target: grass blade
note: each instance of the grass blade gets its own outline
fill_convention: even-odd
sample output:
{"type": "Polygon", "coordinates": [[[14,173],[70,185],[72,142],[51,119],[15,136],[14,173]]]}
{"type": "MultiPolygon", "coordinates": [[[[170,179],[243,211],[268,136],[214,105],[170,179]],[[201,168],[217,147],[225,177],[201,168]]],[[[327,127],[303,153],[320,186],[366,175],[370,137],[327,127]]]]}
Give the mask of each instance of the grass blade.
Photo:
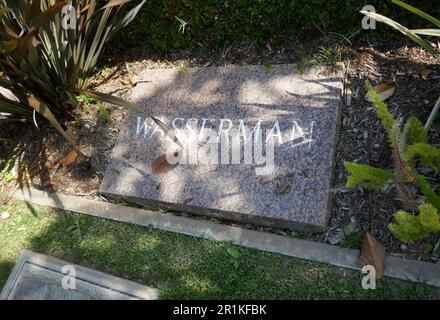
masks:
{"type": "Polygon", "coordinates": [[[440,29],[412,29],[411,32],[418,34],[432,36],[440,37],[440,29]]]}

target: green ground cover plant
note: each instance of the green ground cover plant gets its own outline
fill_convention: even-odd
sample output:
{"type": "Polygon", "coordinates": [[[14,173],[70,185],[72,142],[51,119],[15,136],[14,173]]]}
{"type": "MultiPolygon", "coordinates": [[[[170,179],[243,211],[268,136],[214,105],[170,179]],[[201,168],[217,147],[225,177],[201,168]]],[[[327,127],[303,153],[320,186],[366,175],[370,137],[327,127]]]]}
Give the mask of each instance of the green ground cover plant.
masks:
{"type": "MultiPolygon", "coordinates": [[[[404,10],[396,10],[396,6],[389,0],[306,0],[261,0],[257,1],[247,0],[226,1],[222,0],[151,0],[141,10],[135,21],[116,37],[115,44],[125,48],[135,46],[150,46],[159,51],[165,53],[177,49],[193,49],[199,47],[211,49],[219,49],[245,41],[265,45],[269,42],[273,48],[280,46],[287,47],[297,42],[309,42],[315,38],[334,32],[345,35],[350,34],[361,28],[361,21],[363,16],[358,12],[366,5],[373,5],[377,11],[395,18],[407,24],[423,23],[422,19],[404,10]],[[181,27],[185,24],[184,33],[181,27]]],[[[440,14],[440,8],[434,1],[426,0],[411,0],[410,3],[434,14],[440,14]]],[[[370,36],[380,39],[389,38],[394,35],[390,30],[379,26],[370,36]]]]}
{"type": "Polygon", "coordinates": [[[425,238],[431,234],[440,232],[440,197],[436,194],[426,178],[417,172],[417,167],[423,166],[432,168],[436,172],[440,171],[440,149],[430,144],[428,140],[428,131],[417,118],[413,117],[407,120],[402,130],[399,121],[393,118],[386,105],[371,85],[367,84],[368,90],[377,114],[381,120],[387,135],[387,139],[391,149],[395,167],[390,170],[374,167],[364,164],[359,164],[346,161],[343,165],[350,174],[347,180],[347,187],[352,188],[359,185],[372,190],[379,190],[393,183],[398,189],[404,206],[415,211],[418,209],[418,216],[402,210],[395,214],[396,223],[389,224],[391,231],[403,241],[415,241],[425,238]],[[417,206],[417,200],[411,186],[416,186],[424,195],[427,202],[417,206]]]}
{"type": "MultiPolygon", "coordinates": [[[[424,126],[417,118],[413,117],[407,120],[402,130],[399,122],[390,113],[387,106],[370,84],[367,84],[369,95],[372,99],[377,115],[381,120],[387,135],[387,139],[391,149],[395,166],[392,170],[372,167],[368,165],[348,162],[343,163],[350,174],[347,180],[347,187],[351,188],[358,185],[374,190],[381,189],[391,183],[397,186],[404,206],[413,211],[418,211],[418,215],[400,209],[395,215],[396,223],[389,224],[390,230],[403,241],[407,242],[420,240],[432,234],[440,233],[440,198],[433,189],[426,177],[418,173],[417,168],[421,166],[432,168],[437,174],[440,169],[440,149],[428,143],[428,134],[440,108],[440,97],[437,101],[424,126]],[[422,191],[426,202],[418,204],[414,190],[411,185],[422,191]]],[[[420,17],[436,27],[429,29],[410,29],[395,21],[383,15],[377,13],[361,11],[367,16],[375,20],[386,24],[399,31],[413,41],[420,45],[436,59],[440,62],[440,52],[421,36],[440,37],[440,20],[429,14],[405,2],[398,0],[391,0],[395,4],[420,17]]],[[[434,187],[439,186],[437,181],[434,187]]]]}

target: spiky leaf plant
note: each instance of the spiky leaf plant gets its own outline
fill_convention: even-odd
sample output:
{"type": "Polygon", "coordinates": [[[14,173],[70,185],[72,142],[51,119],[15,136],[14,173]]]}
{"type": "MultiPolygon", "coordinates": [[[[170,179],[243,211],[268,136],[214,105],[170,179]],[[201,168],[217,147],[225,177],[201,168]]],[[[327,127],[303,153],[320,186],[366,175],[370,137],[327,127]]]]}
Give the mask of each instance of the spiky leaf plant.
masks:
{"type": "Polygon", "coordinates": [[[420,121],[413,117],[409,119],[401,131],[399,124],[390,113],[387,106],[380,98],[371,85],[367,83],[368,90],[377,114],[381,120],[387,135],[387,139],[391,149],[395,166],[393,170],[388,170],[372,167],[368,165],[348,162],[344,162],[344,166],[350,174],[347,180],[347,187],[350,188],[359,185],[369,189],[376,190],[383,188],[388,183],[394,183],[398,188],[402,201],[406,207],[416,209],[414,196],[408,187],[409,183],[419,186],[428,203],[419,206],[419,215],[414,215],[402,210],[396,213],[395,218],[397,223],[389,225],[390,229],[403,241],[413,241],[421,239],[432,233],[440,232],[438,209],[440,211],[440,197],[434,192],[424,176],[418,174],[416,168],[417,159],[424,166],[430,167],[438,172],[440,164],[440,149],[428,143],[428,129],[423,127],[420,121]]]}
{"type": "MultiPolygon", "coordinates": [[[[106,43],[115,33],[132,21],[146,0],[142,0],[130,10],[125,10],[124,5],[132,0],[110,0],[99,8],[96,0],[63,0],[0,0],[0,115],[6,119],[30,118],[35,111],[41,114],[67,139],[74,145],[73,139],[67,135],[60,123],[59,119],[70,115],[77,104],[76,94],[87,89],[91,77],[106,43]]],[[[134,104],[118,100],[119,104],[130,107],[134,104]]]]}

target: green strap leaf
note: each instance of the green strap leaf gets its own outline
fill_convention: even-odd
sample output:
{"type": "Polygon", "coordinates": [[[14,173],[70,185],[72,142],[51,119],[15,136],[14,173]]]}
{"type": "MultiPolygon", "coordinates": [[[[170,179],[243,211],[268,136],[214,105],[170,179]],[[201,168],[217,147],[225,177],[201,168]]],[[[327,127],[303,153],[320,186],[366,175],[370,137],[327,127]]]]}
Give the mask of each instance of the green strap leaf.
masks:
{"type": "Polygon", "coordinates": [[[393,2],[406,9],[429,21],[435,25],[439,27],[440,27],[440,20],[430,15],[425,12],[410,5],[402,1],[398,0],[392,0],[393,2]]]}
{"type": "Polygon", "coordinates": [[[33,30],[30,31],[32,31],[36,29],[45,23],[51,20],[63,7],[67,5],[68,1],[62,1],[58,3],[57,3],[45,11],[41,13],[34,18],[30,21],[30,25],[31,25],[33,30]]]}
{"type": "Polygon", "coordinates": [[[102,9],[110,8],[116,6],[122,5],[126,3],[133,1],[131,0],[112,0],[110,1],[106,4],[106,5],[101,8],[102,9]]]}
{"type": "Polygon", "coordinates": [[[76,147],[77,145],[76,141],[70,136],[67,134],[58,121],[47,105],[39,99],[32,94],[28,94],[27,97],[27,104],[47,119],[58,132],[73,146],[76,147]]]}
{"type": "Polygon", "coordinates": [[[440,61],[440,55],[434,47],[433,47],[426,41],[413,32],[407,28],[396,22],[382,15],[376,13],[365,11],[361,11],[361,13],[379,22],[385,23],[390,26],[399,31],[424,48],[437,59],[440,61]]]}
{"type": "Polygon", "coordinates": [[[432,36],[440,37],[440,29],[413,29],[410,31],[416,34],[432,36]]]}
{"type": "MultiPolygon", "coordinates": [[[[112,104],[130,108],[145,114],[153,120],[163,131],[167,136],[171,129],[159,119],[151,115],[141,108],[136,104],[122,98],[108,94],[103,93],[88,89],[82,89],[78,91],[87,95],[94,99],[103,101],[112,104]]],[[[183,146],[179,140],[175,136],[173,140],[179,147],[183,148],[183,146]]]]}

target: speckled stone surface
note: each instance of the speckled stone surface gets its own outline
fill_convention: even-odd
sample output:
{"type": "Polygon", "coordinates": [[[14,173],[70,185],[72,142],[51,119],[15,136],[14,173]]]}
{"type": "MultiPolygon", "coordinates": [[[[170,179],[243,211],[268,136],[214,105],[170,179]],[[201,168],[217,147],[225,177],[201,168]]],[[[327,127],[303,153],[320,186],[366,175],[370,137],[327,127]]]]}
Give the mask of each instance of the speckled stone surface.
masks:
{"type": "Polygon", "coordinates": [[[153,172],[153,163],[172,144],[150,120],[146,120],[145,114],[133,111],[126,119],[101,186],[101,193],[107,196],[128,201],[242,222],[287,228],[297,228],[319,231],[325,230],[330,210],[330,191],[339,120],[342,85],[342,72],[326,73],[320,68],[306,69],[303,75],[298,74],[296,65],[274,65],[269,69],[262,66],[236,66],[187,69],[184,74],[172,69],[158,69],[146,70],[139,76],[148,82],[139,83],[134,89],[131,100],[136,102],[149,113],[159,118],[169,126],[194,128],[199,134],[204,127],[217,131],[231,128],[239,130],[240,125],[251,130],[259,123],[265,138],[268,134],[267,129],[271,129],[275,142],[274,171],[268,176],[257,176],[257,170],[262,164],[244,164],[244,157],[240,157],[240,164],[181,164],[166,172],[153,172]]]}

